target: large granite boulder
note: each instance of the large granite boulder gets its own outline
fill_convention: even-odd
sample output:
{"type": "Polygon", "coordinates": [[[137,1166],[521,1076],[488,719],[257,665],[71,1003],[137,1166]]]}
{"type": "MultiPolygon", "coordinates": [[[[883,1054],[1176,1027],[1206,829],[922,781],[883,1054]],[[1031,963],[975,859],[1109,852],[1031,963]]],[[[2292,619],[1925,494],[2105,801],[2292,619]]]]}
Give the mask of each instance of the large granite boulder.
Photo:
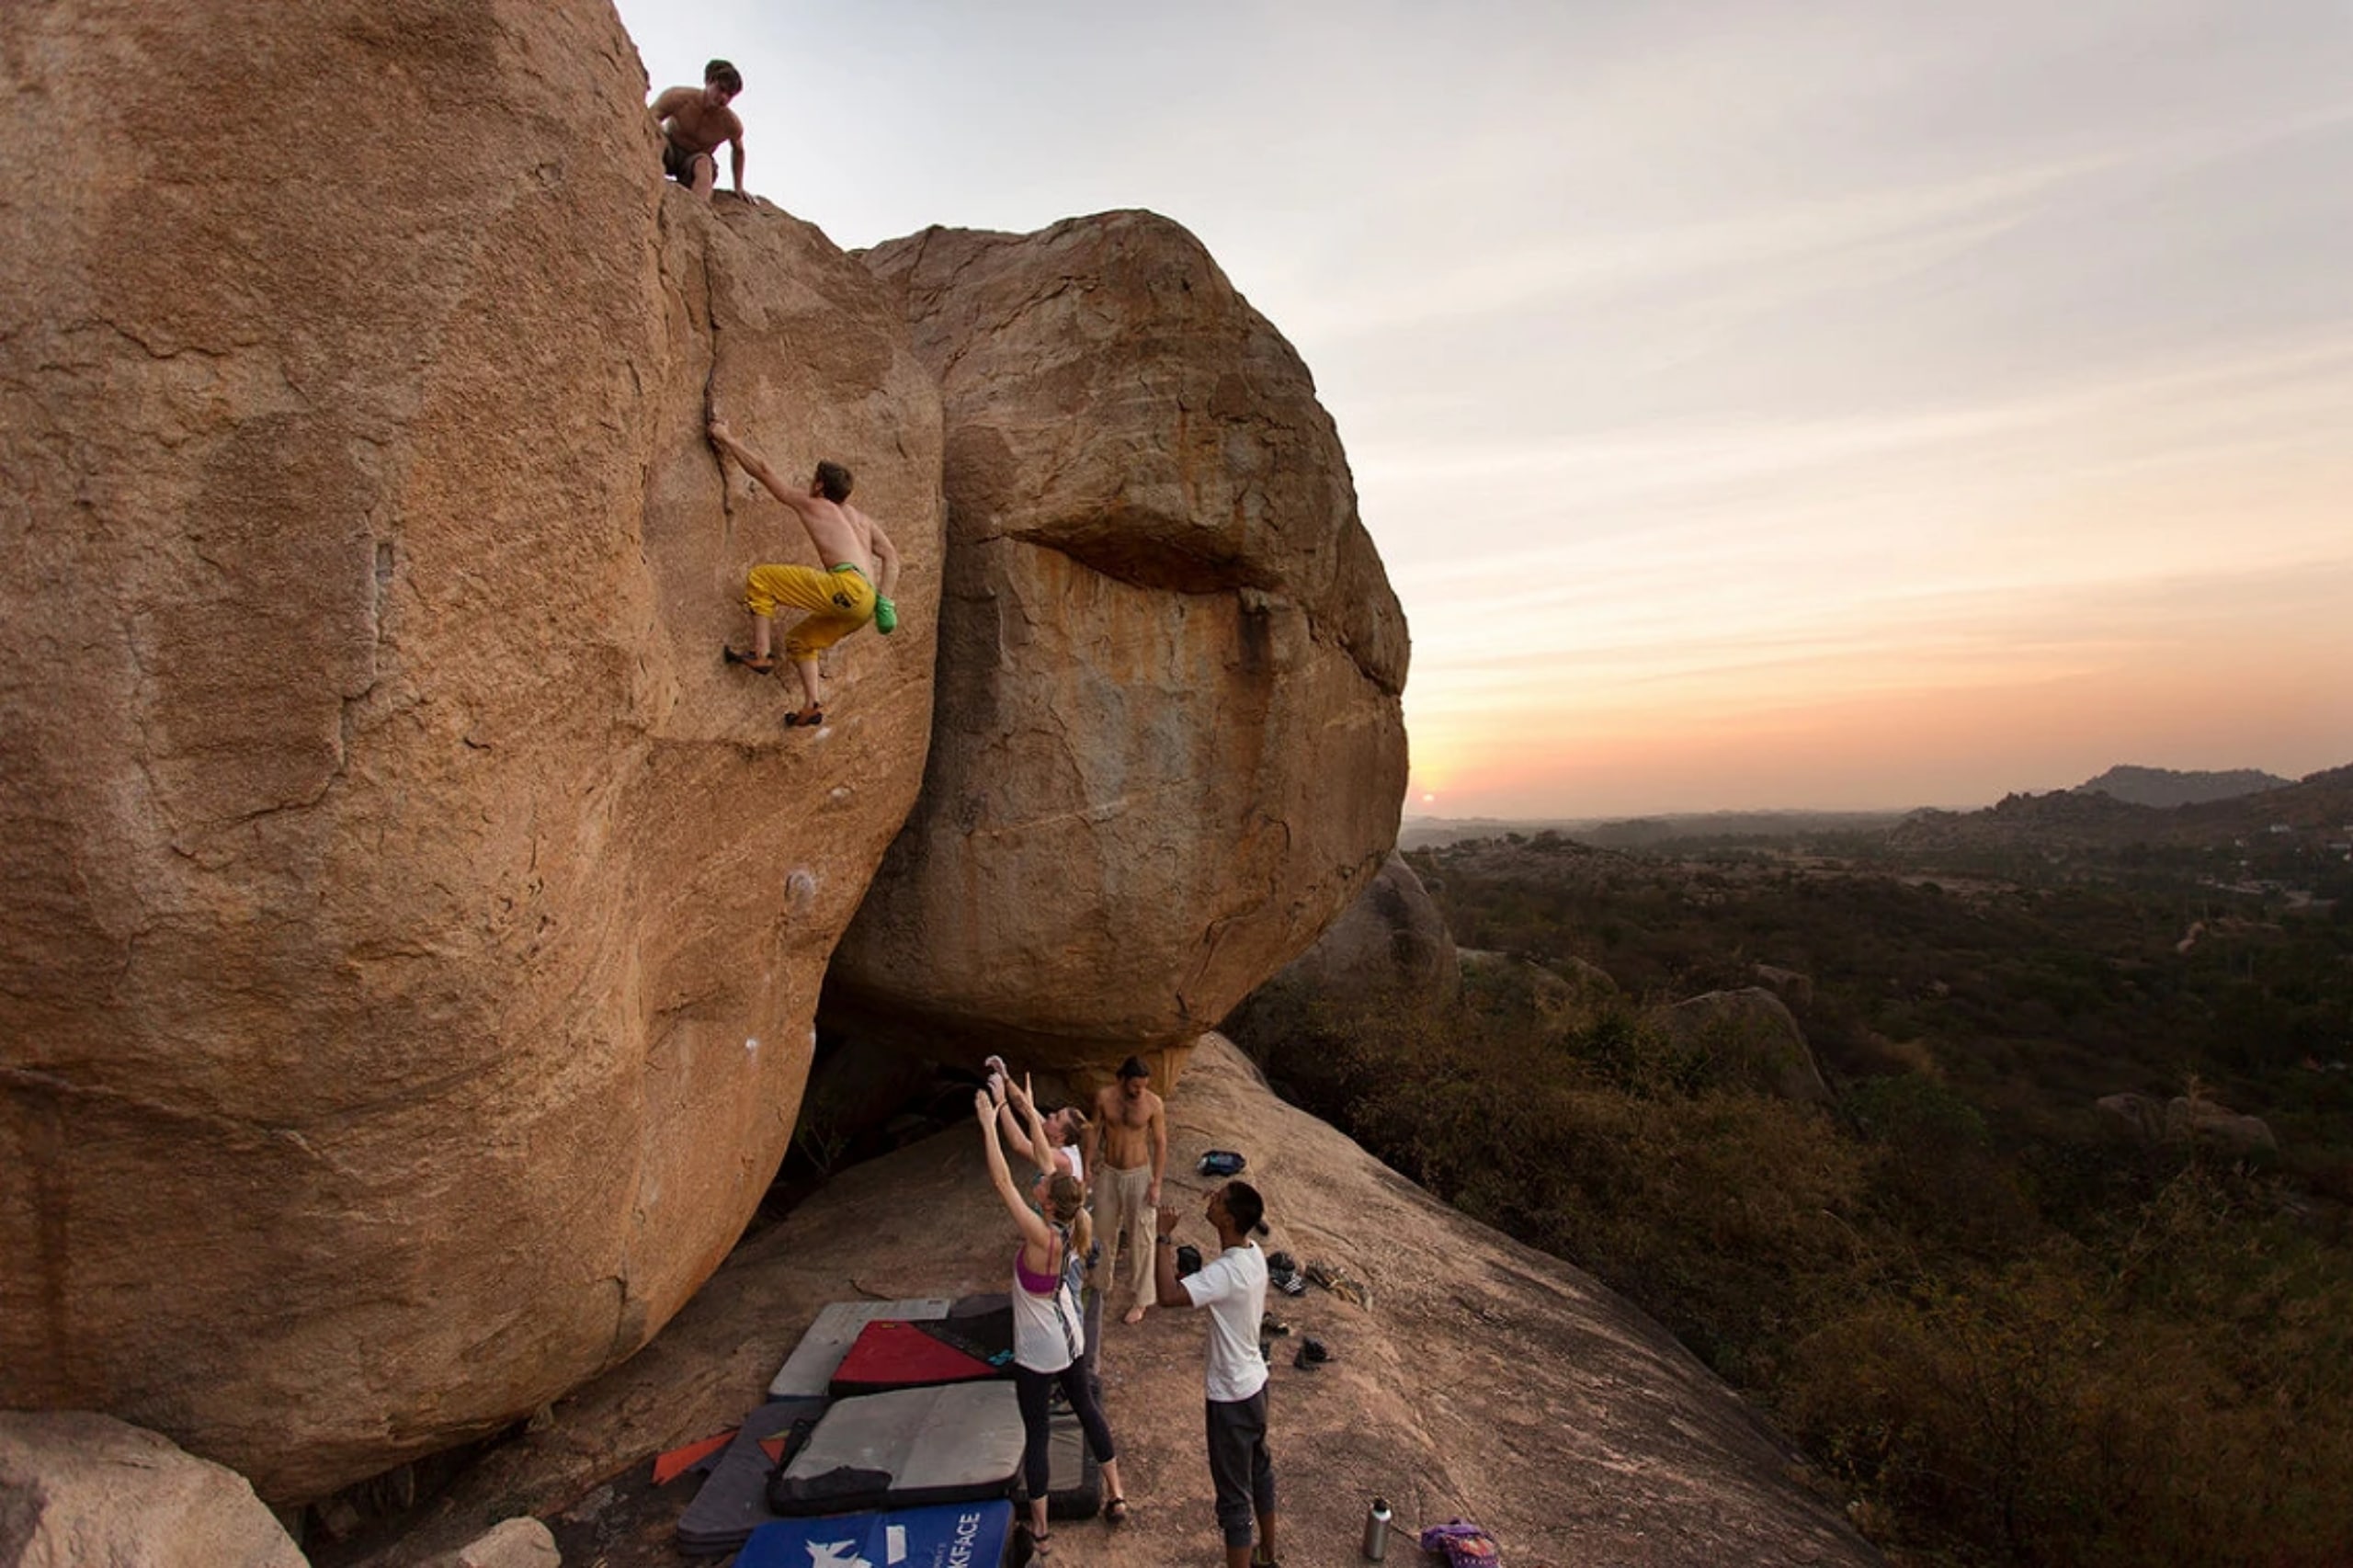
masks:
{"type": "Polygon", "coordinates": [[[2279,1145],[2274,1131],[2261,1117],[2234,1112],[2204,1097],[2177,1096],[2166,1103],[2165,1130],[2169,1142],[2212,1143],[2238,1153],[2276,1153],[2279,1145]]]}
{"type": "Polygon", "coordinates": [[[2263,1118],[2234,1112],[2205,1097],[2177,1096],[2167,1101],[2139,1093],[2120,1093],[2097,1098],[2095,1109],[2143,1144],[2205,1143],[2240,1153],[2276,1153],[2279,1146],[2276,1134],[2263,1118]]]}
{"type": "Polygon", "coordinates": [[[1523,992],[1530,1008],[1548,1030],[1564,1034],[1588,1028],[1625,1002],[1614,978],[1599,966],[1574,955],[1561,955],[1540,961],[1519,953],[1458,949],[1458,960],[1466,983],[1523,992]]]}
{"type": "Polygon", "coordinates": [[[2137,1093],[2120,1093],[2098,1097],[2094,1108],[2117,1129],[2145,1143],[2154,1144],[2164,1142],[2165,1134],[2165,1103],[2154,1096],[2137,1093]]]}
{"type": "Polygon", "coordinates": [[[1801,1026],[1781,998],[1759,986],[1702,994],[1661,1010],[1657,1018],[1667,1038],[1682,1047],[1701,1051],[1732,1081],[1788,1100],[1826,1106],[1832,1097],[1801,1026]]]}
{"type": "Polygon", "coordinates": [[[1044,1068],[1098,1066],[1136,1050],[1181,1049],[1311,943],[1367,885],[1393,843],[1405,777],[1405,624],[1356,506],[1345,457],[1303,363],[1183,228],[1146,212],[1074,219],[1028,237],[935,229],[879,247],[866,260],[903,297],[917,351],[942,379],[950,562],[942,605],[939,710],[922,800],[844,943],[828,981],[826,1018],[849,1033],[977,1052],[991,1046],[1044,1068]]]}
{"type": "Polygon", "coordinates": [[[14,1568],[307,1568],[303,1554],[243,1476],[185,1452],[159,1435],[92,1412],[0,1412],[0,1561],[14,1568]]]}
{"type": "Polygon", "coordinates": [[[821,971],[921,781],[939,555],[937,384],[909,353],[895,300],[813,231],[769,209],[664,191],[636,55],[605,0],[341,0],[225,7],[89,2],[1,7],[0,469],[7,472],[0,678],[0,1405],[100,1408],[160,1430],[290,1503],[509,1421],[637,1349],[724,1257],[785,1150],[809,1058],[821,971]],[[722,670],[720,639],[742,632],[741,571],[760,557],[808,558],[774,502],[729,487],[699,432],[707,382],[780,463],[838,456],[908,550],[907,631],[844,644],[830,731],[786,733],[776,685],[722,670]]]}
{"type": "Polygon", "coordinates": [[[1265,1048],[1316,1011],[1375,1007],[1388,1013],[1424,1013],[1449,1006],[1460,996],[1461,967],[1442,915],[1408,863],[1392,852],[1367,889],[1310,949],[1256,991],[1231,1016],[1221,1031],[1246,1049],[1265,1048]]]}
{"type": "Polygon", "coordinates": [[[1813,977],[1804,972],[1759,961],[1753,966],[1753,973],[1761,985],[1778,996],[1795,1012],[1808,1012],[1813,1006],[1814,988],[1813,977]]]}

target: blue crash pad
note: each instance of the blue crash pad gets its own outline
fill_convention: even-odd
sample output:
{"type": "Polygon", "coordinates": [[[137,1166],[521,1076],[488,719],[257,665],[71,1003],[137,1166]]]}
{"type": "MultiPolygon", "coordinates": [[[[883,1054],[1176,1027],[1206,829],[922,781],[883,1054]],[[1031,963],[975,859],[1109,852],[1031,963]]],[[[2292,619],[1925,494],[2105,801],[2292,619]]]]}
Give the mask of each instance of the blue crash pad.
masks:
{"type": "Polygon", "coordinates": [[[818,1518],[780,1520],[755,1529],[736,1561],[736,1568],[1001,1568],[1014,1517],[1010,1502],[997,1500],[818,1518]]]}

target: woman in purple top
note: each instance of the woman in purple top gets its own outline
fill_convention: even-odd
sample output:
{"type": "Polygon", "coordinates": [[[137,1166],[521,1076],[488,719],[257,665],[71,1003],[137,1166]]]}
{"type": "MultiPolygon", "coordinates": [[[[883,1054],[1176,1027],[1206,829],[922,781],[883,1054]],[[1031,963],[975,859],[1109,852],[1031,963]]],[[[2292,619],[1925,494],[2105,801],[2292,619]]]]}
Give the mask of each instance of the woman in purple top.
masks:
{"type": "MultiPolygon", "coordinates": [[[[1017,1228],[1020,1239],[1013,1259],[1014,1379],[1026,1437],[1024,1480],[1029,1506],[1029,1530],[1040,1556],[1047,1555],[1050,1432],[1048,1408],[1051,1391],[1059,1386],[1081,1425],[1108,1494],[1103,1514],[1113,1524],[1124,1521],[1128,1507],[1120,1480],[1112,1436],[1095,1398],[1086,1358],[1084,1320],[1070,1259],[1085,1257],[1090,1235],[1085,1189],[1068,1172],[1050,1167],[1039,1173],[1027,1201],[1009,1170],[997,1127],[997,1107],[985,1090],[974,1098],[992,1179],[1017,1228]]],[[[1042,1152],[1051,1148],[1026,1094],[1016,1100],[1031,1120],[1032,1148],[1042,1152]]]]}

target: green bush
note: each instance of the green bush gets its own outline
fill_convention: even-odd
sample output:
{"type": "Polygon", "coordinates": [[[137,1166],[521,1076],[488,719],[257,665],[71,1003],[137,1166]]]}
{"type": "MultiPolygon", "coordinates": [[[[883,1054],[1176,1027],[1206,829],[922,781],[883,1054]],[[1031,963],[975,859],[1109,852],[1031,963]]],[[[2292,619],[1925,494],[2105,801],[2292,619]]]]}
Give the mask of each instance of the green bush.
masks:
{"type": "Polygon", "coordinates": [[[2353,1288],[2334,1262],[2273,1238],[2211,1174],[2191,1169],[2120,1220],[2113,1245],[2100,1250],[2056,1241],[1997,1270],[1952,1269],[1861,1295],[1799,1343],[1773,1398],[1776,1409],[1813,1453],[1900,1527],[1900,1540],[1982,1562],[2086,1564],[2340,1564],[2353,1550],[2353,1526],[2341,1503],[2353,1474],[2353,1387],[2347,1387],[2353,1288]]]}

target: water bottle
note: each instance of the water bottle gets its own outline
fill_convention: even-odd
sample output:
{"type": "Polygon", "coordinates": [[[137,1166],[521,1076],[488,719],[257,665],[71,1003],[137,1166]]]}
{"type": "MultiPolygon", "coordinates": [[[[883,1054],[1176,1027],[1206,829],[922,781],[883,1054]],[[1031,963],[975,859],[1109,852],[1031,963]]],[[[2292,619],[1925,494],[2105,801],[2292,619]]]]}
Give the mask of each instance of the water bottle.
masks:
{"type": "Polygon", "coordinates": [[[1379,1562],[1384,1559],[1392,1516],[1391,1508],[1385,1500],[1376,1497],[1371,1503],[1365,1524],[1361,1553],[1367,1561],[1379,1562]]]}

